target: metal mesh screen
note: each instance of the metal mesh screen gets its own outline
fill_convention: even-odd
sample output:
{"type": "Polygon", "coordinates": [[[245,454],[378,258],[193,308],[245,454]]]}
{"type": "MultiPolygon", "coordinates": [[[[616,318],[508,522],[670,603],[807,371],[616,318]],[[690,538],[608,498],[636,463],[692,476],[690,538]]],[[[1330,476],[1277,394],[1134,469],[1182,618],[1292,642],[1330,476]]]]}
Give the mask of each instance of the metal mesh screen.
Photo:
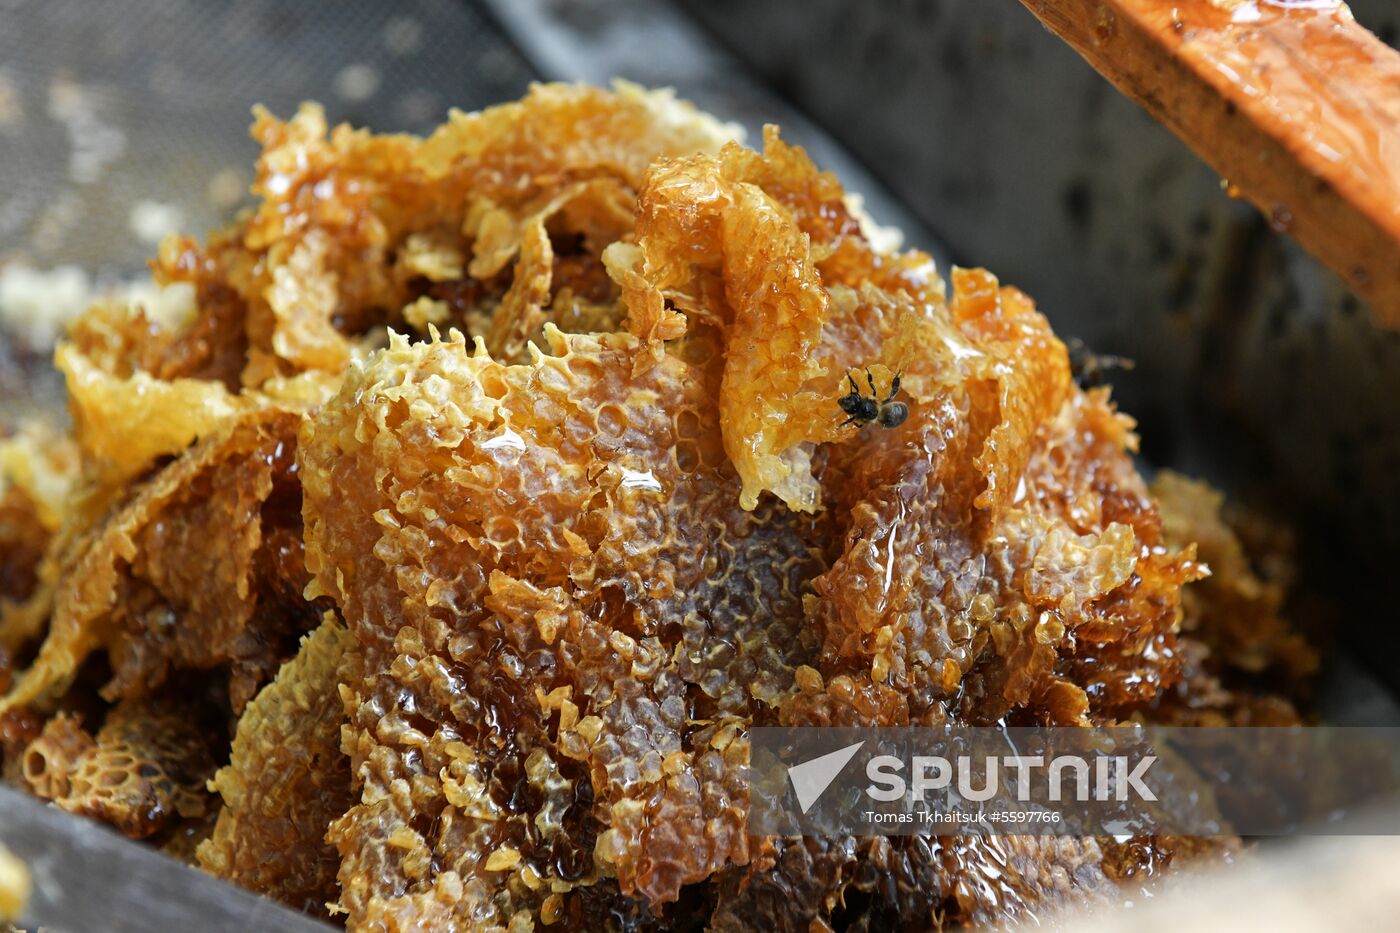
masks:
{"type": "Polygon", "coordinates": [[[111,274],[139,271],[158,231],[176,221],[181,228],[200,232],[221,222],[245,193],[256,148],[247,135],[250,106],[260,102],[286,116],[305,98],[325,103],[330,117],[387,131],[423,132],[442,120],[449,106],[474,108],[520,96],[533,73],[475,6],[451,0],[412,0],[397,3],[263,0],[227,4],[194,0],[50,0],[42,3],[0,0],[0,260],[21,258],[41,268],[70,263],[111,274]]]}

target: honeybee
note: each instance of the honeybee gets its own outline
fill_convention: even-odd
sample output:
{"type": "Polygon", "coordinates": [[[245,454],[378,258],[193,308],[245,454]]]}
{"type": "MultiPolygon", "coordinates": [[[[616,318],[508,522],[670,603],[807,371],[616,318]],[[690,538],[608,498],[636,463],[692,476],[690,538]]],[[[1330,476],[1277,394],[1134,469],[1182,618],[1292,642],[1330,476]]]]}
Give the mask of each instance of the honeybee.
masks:
{"type": "Polygon", "coordinates": [[[1083,341],[1077,338],[1071,338],[1066,343],[1071,366],[1071,374],[1075,382],[1082,388],[1087,389],[1103,385],[1107,382],[1106,374],[1113,369],[1131,370],[1136,366],[1132,359],[1114,355],[1092,353],[1083,341]]]}
{"type": "Polygon", "coordinates": [[[870,397],[863,396],[852,375],[848,371],[848,378],[852,391],[837,400],[841,408],[848,416],[840,427],[855,424],[861,427],[876,421],[884,428],[895,428],[906,420],[909,410],[905,403],[893,401],[900,389],[901,373],[895,373],[887,396],[883,399],[879,398],[872,373],[866,368],[866,374],[870,392],[870,397]]]}

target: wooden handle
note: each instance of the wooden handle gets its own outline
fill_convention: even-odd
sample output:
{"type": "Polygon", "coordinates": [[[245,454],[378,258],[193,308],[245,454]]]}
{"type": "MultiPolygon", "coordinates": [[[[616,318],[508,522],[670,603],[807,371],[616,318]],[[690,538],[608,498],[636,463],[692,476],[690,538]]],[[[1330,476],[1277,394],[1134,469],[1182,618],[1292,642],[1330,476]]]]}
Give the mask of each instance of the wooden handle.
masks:
{"type": "Polygon", "coordinates": [[[1251,199],[1280,231],[1288,232],[1336,272],[1371,306],[1378,322],[1400,329],[1400,56],[1355,21],[1341,0],[1021,0],[1043,23],[1077,49],[1097,70],[1176,133],[1229,182],[1231,193],[1251,199]]]}

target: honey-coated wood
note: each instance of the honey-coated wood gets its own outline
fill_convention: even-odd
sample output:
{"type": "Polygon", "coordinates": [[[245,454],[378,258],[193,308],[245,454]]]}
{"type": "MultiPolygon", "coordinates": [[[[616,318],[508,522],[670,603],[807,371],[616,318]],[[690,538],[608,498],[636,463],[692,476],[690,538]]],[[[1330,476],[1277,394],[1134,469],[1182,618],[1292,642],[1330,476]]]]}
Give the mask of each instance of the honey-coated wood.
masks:
{"type": "Polygon", "coordinates": [[[1227,180],[1231,193],[1253,201],[1280,231],[1289,233],[1341,276],[1371,305],[1378,322],[1400,328],[1400,56],[1357,22],[1338,0],[1021,0],[1047,26],[1080,52],[1096,69],[1178,135],[1227,180]]]}

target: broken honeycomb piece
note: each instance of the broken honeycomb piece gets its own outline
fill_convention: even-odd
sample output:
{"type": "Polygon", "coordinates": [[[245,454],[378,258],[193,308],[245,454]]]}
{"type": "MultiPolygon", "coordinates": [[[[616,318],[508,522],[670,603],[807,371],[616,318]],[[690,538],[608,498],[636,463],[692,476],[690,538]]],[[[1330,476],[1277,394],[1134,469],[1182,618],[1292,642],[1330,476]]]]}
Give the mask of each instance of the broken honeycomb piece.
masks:
{"type": "Polygon", "coordinates": [[[126,701],[114,707],[95,736],[87,734],[75,717],[59,714],[24,751],[23,774],[31,790],[62,809],[106,822],[131,838],[146,838],[179,818],[199,817],[209,805],[204,785],[213,770],[208,740],[186,706],[168,702],[126,701]]]}
{"type": "Polygon", "coordinates": [[[338,373],[355,353],[353,337],[395,321],[392,314],[420,297],[423,284],[454,285],[453,257],[474,255],[470,274],[484,280],[509,263],[533,217],[569,184],[581,184],[588,194],[559,209],[558,226],[592,241],[615,238],[630,228],[631,197],[648,163],[658,158],[717,148],[733,132],[666,94],[620,84],[616,94],[580,86],[538,85],[522,101],[470,114],[457,113],[429,139],[376,135],[342,126],[330,130],[319,106],[307,105],[285,123],[260,110],[252,134],[263,145],[254,190],[262,198],[257,213],[203,247],[185,237],[163,242],[155,271],[160,283],[187,282],[196,286],[197,310],[193,324],[182,333],[161,333],[143,341],[158,352],[129,354],[157,378],[217,378],[234,388],[312,368],[338,373]],[[478,209],[462,212],[469,199],[478,209]]]}
{"type": "MultiPolygon", "coordinates": [[[[678,337],[690,319],[717,325],[726,333],[726,360],[720,396],[726,451],[745,483],[741,503],[751,509],[762,491],[771,490],[793,509],[812,512],[820,506],[820,486],[810,473],[812,446],[847,436],[839,410],[831,405],[851,367],[889,356],[887,368],[927,371],[928,379],[940,376],[924,354],[952,362],[963,382],[978,372],[1000,393],[986,449],[978,465],[987,483],[978,507],[1004,500],[1013,492],[1002,473],[1015,473],[1024,463],[1002,459],[1026,454],[1030,431],[1067,397],[1068,357],[1028,298],[981,270],[954,270],[955,295],[949,321],[937,321],[943,291],[920,280],[883,276],[852,284],[832,275],[830,288],[841,288],[835,307],[819,261],[828,249],[860,250],[871,276],[880,261],[843,208],[839,184],[817,172],[801,151],[785,145],[770,127],[762,156],[731,144],[718,155],[672,160],[653,167],[640,193],[636,245],[617,244],[604,257],[629,309],[628,328],[651,345],[654,359],[661,341],[678,337]],[[846,321],[866,303],[888,306],[861,316],[878,329],[852,327],[846,321]],[[827,208],[848,218],[839,231],[830,228],[827,208]],[[950,329],[961,339],[947,345],[950,329]],[[850,352],[863,345],[869,356],[850,352]]],[[[936,278],[924,257],[910,260],[926,280],[936,278]]]]}
{"type": "Polygon", "coordinates": [[[226,661],[258,605],[256,560],[263,542],[262,511],[280,477],[284,482],[293,463],[295,434],[303,415],[266,408],[231,424],[189,449],[142,484],[94,526],[66,542],[67,549],[57,557],[59,582],[49,631],[36,660],[0,704],[4,710],[59,692],[70,682],[81,662],[96,648],[106,648],[114,675],[104,692],[110,697],[145,694],[163,682],[171,667],[212,667],[226,661]]]}
{"type": "Polygon", "coordinates": [[[1152,494],[1160,503],[1164,538],[1177,541],[1188,540],[1200,547],[1202,563],[1210,565],[1210,577],[1183,592],[1181,634],[1177,645],[1182,675],[1178,682],[1153,696],[1144,716],[1151,721],[1187,726],[1292,726],[1306,721],[1289,697],[1303,694],[1318,663],[1317,651],[1289,626],[1284,614],[1285,592],[1293,572],[1287,534],[1250,512],[1224,512],[1222,495],[1204,483],[1162,470],[1152,484],[1152,494]],[[1282,693],[1261,692],[1254,684],[1264,677],[1281,686],[1282,693]]]}
{"type": "Polygon", "coordinates": [[[748,754],[740,726],[770,713],[815,645],[801,633],[801,583],[819,567],[809,541],[815,522],[775,505],[751,514],[737,506],[738,479],[725,460],[715,412],[705,393],[716,377],[671,356],[634,377],[641,346],[628,335],[572,336],[550,329],[551,354],[524,366],[503,366],[460,339],[411,345],[399,338],[344,388],[303,433],[300,464],[306,498],[308,561],[320,589],[339,603],[358,644],[363,683],[351,682],[349,752],[361,785],[361,801],[331,832],[342,852],[342,901],[355,925],[388,911],[402,922],[476,914],[504,925],[518,913],[537,915],[544,898],[518,879],[527,874],[563,891],[615,874],[622,892],[664,902],[728,862],[744,860],[747,843],[740,766],[748,754]],[[510,806],[493,788],[523,779],[538,789],[510,806]],[[490,872],[483,867],[503,847],[521,854],[511,868],[490,872]]]}
{"type": "Polygon", "coordinates": [[[180,452],[197,439],[214,433],[240,411],[241,404],[221,383],[194,379],[160,380],[140,371],[122,379],[99,369],[70,343],[61,344],[56,353],[55,363],[65,374],[75,438],[104,481],[117,484],[134,476],[159,457],[180,452]]]}
{"type": "MultiPolygon", "coordinates": [[[[1141,545],[1158,546],[1154,509],[1127,456],[1128,435],[1106,404],[1071,392],[1063,349],[1019,293],[999,289],[985,274],[959,271],[948,316],[909,317],[890,340],[918,348],[904,370],[914,405],[907,423],[892,431],[867,431],[833,450],[823,478],[830,501],[850,511],[845,550],[815,583],[810,610],[825,640],[820,674],[830,683],[803,686],[784,719],[798,725],[810,714],[856,725],[849,715],[860,709],[885,717],[864,724],[940,723],[952,711],[965,722],[994,722],[1018,707],[1056,724],[1086,724],[1095,700],[1057,671],[1083,647],[1125,642],[1123,667],[1139,662],[1139,646],[1171,634],[1180,587],[1193,573],[1188,558],[1160,549],[1141,555],[1141,545]],[[1055,494],[1069,483],[1085,483],[1098,476],[1095,494],[1125,506],[1072,520],[1055,494]],[[1058,451],[1042,464],[1041,450],[1058,451]]],[[[1170,667],[1153,680],[1173,677],[1170,667]]]]}
{"type": "Polygon", "coordinates": [[[859,196],[847,193],[834,173],[818,170],[803,148],[783,142],[777,125],[764,125],[762,152],[737,146],[728,147],[724,154],[728,177],[757,186],[781,204],[813,243],[813,251],[825,287],[871,288],[904,294],[920,304],[942,304],[946,288],[929,255],[917,249],[893,251],[889,231],[879,230],[858,206],[859,196]]]}
{"type": "Polygon", "coordinates": [[[9,689],[13,674],[12,655],[41,633],[47,620],[48,603],[53,585],[53,569],[43,561],[68,516],[70,496],[79,466],[79,453],[71,438],[39,423],[22,424],[11,436],[0,438],[0,695],[9,689]]]}
{"type": "Polygon", "coordinates": [[[727,931],[806,929],[902,929],[1015,927],[1019,924],[1044,922],[1047,914],[1070,905],[1108,905],[1149,890],[1175,860],[1228,860],[1238,847],[1217,839],[1057,837],[1053,836],[778,837],[765,840],[749,867],[727,869],[715,879],[718,895],[707,929],[727,931]]]}
{"type": "Polygon", "coordinates": [[[810,451],[798,445],[835,438],[835,416],[830,414],[819,427],[794,412],[822,409],[823,396],[805,387],[821,374],[816,353],[828,315],[828,297],[813,259],[811,239],[764,189],[731,175],[737,148],[731,145],[718,157],[700,156],[663,163],[652,169],[639,196],[636,249],[612,251],[610,264],[629,307],[629,330],[651,342],[653,359],[660,341],[681,335],[684,326],[680,315],[725,328],[727,351],[720,397],[725,450],[743,481],[741,505],[753,509],[762,491],[773,490],[792,509],[811,512],[820,507],[819,488],[809,470],[810,451]]]}
{"type": "Polygon", "coordinates": [[[519,206],[552,196],[563,186],[588,178],[617,178],[636,192],[648,168],[658,159],[715,151],[741,132],[731,124],[723,124],[675,97],[670,90],[649,91],[620,80],[612,93],[583,85],[535,84],[522,100],[472,113],[456,112],[422,144],[421,163],[433,177],[450,178],[466,193],[499,206],[519,206]]]}
{"type": "Polygon", "coordinates": [[[511,286],[494,312],[485,337],[487,348],[496,358],[513,360],[520,356],[526,343],[544,323],[550,296],[554,258],[552,246],[542,220],[537,220],[529,225],[520,245],[520,254],[511,286]]]}
{"type": "Polygon", "coordinates": [[[326,904],[336,899],[339,857],[324,839],[327,826],[351,805],[349,763],[340,751],[340,731],[345,715],[338,688],[338,669],[350,637],[345,629],[329,613],[321,626],[303,640],[300,651],[256,697],[239,720],[229,764],[218,771],[211,786],[224,800],[212,837],[198,847],[199,865],[213,874],[310,913],[324,914],[326,904]]]}
{"type": "MultiPolygon", "coordinates": [[[[1239,536],[1223,515],[1224,496],[1204,483],[1167,470],[1158,473],[1150,489],[1161,508],[1166,539],[1180,547],[1189,541],[1197,544],[1199,559],[1210,567],[1211,576],[1185,592],[1183,629],[1208,645],[1215,664],[1247,674],[1257,675],[1273,667],[1297,681],[1316,670],[1318,660],[1315,652],[1300,635],[1290,629],[1282,614],[1287,570],[1273,577],[1260,575],[1239,536]]],[[[1285,554],[1277,561],[1287,567],[1291,562],[1285,554]]],[[[1277,533],[1269,535],[1271,542],[1282,538],[1277,533]]],[[[1259,566],[1268,567],[1268,561],[1259,561],[1259,566]]]]}
{"type": "MultiPolygon", "coordinates": [[[[0,612],[13,611],[13,607],[29,600],[40,586],[40,566],[54,529],[47,527],[41,515],[39,504],[24,490],[12,485],[0,486],[0,612]]],[[[16,643],[24,639],[11,636],[0,640],[0,644],[12,640],[16,643]]],[[[7,627],[1,622],[0,630],[7,627]]]]}

